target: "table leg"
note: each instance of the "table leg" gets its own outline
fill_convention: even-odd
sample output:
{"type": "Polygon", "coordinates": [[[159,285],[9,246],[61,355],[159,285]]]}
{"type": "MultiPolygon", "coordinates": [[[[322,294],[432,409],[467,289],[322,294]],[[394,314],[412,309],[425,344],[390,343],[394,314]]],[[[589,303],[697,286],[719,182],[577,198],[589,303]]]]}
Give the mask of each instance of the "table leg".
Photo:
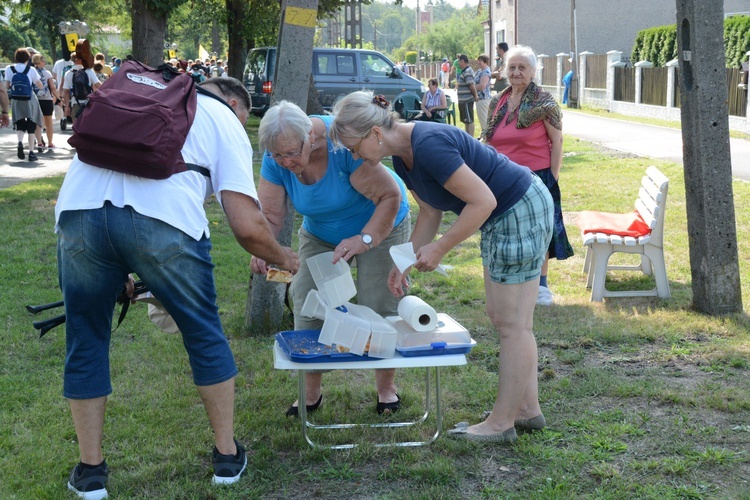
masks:
{"type": "MultiPolygon", "coordinates": [[[[345,423],[333,424],[316,424],[309,422],[305,404],[306,400],[305,370],[298,370],[299,376],[298,398],[299,404],[298,410],[304,438],[312,448],[348,449],[355,448],[357,444],[348,444],[328,446],[315,443],[310,437],[309,429],[317,430],[330,429],[349,429],[359,427],[382,428],[394,428],[411,426],[425,422],[429,416],[431,408],[431,384],[430,367],[425,367],[425,413],[417,420],[406,422],[392,422],[368,424],[345,423]]],[[[433,442],[441,435],[443,423],[442,416],[442,406],[440,394],[441,388],[439,367],[433,367],[435,379],[435,395],[436,431],[432,437],[425,441],[389,443],[382,443],[374,444],[375,447],[397,446],[404,447],[424,446],[433,442]]]]}

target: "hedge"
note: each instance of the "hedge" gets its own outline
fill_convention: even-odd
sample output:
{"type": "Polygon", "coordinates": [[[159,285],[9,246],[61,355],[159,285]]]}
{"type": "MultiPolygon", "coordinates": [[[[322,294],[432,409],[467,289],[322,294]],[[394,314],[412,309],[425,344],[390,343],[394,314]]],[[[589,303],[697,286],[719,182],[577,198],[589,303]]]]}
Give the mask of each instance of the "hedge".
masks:
{"type": "MultiPolygon", "coordinates": [[[[658,67],[665,66],[667,62],[676,58],[678,54],[676,25],[667,25],[640,30],[637,35],[631,55],[631,62],[649,61],[658,67]]],[[[750,50],[750,16],[734,16],[726,19],[725,18],[723,39],[724,43],[727,67],[740,67],[741,63],[747,59],[746,53],[750,50]]]]}

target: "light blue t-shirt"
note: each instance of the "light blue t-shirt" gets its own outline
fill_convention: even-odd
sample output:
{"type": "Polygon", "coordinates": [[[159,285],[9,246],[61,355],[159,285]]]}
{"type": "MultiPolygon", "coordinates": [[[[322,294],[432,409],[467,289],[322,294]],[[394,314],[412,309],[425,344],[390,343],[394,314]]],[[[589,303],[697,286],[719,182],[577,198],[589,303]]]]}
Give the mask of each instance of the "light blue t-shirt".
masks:
{"type": "MultiPolygon", "coordinates": [[[[276,161],[264,154],[260,175],[269,182],[284,187],[297,212],[303,215],[303,227],[318,238],[329,243],[336,245],[343,239],[359,234],[370,219],[375,209],[374,203],[356,190],[351,184],[349,178],[364,161],[354,159],[347,149],[335,149],[330,139],[326,138],[328,150],[328,167],[323,178],[311,185],[300,183],[292,172],[276,163],[276,161]]],[[[394,225],[400,224],[406,216],[409,210],[404,183],[394,172],[388,169],[398,184],[401,192],[401,203],[394,225]]],[[[328,131],[333,120],[333,116],[312,116],[323,121],[328,131]]]]}

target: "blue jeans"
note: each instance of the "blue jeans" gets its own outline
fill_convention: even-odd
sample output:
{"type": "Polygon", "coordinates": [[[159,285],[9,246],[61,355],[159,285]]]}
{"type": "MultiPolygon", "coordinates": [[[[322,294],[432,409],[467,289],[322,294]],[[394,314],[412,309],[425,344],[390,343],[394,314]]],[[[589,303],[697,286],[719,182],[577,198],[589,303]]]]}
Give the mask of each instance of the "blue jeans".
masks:
{"type": "Polygon", "coordinates": [[[130,272],[135,272],[173,317],[181,332],[192,370],[194,383],[199,386],[212,385],[231,379],[238,371],[219,319],[210,253],[211,242],[205,237],[197,241],[164,222],[138,214],[131,207],[117,208],[107,201],[101,209],[64,211],[59,217],[58,262],[59,281],[65,303],[66,323],[66,355],[64,377],[64,397],[74,399],[89,399],[105,396],[111,393],[109,353],[113,311],[118,293],[122,288],[130,272]]]}

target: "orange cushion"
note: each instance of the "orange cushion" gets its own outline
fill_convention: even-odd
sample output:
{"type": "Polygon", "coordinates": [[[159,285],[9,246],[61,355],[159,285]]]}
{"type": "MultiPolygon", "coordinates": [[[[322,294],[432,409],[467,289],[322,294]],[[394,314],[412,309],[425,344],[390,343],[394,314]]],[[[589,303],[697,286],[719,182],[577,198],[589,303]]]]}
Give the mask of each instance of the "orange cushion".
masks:
{"type": "Polygon", "coordinates": [[[591,211],[581,211],[576,220],[576,225],[581,229],[583,233],[601,233],[613,235],[638,237],[642,236],[649,235],[651,231],[648,225],[637,211],[629,213],[614,213],[591,211]]]}

